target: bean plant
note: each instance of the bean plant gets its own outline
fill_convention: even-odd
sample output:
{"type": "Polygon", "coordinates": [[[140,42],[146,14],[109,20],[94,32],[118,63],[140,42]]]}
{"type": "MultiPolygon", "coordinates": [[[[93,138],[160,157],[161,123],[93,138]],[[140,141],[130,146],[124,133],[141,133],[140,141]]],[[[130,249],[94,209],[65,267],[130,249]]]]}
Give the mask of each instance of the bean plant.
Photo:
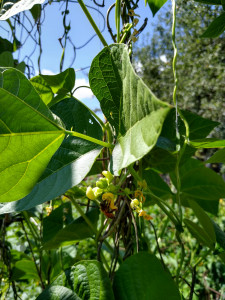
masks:
{"type": "MultiPolygon", "coordinates": [[[[136,12],[139,1],[117,0],[110,10],[115,12],[115,33],[109,28],[113,43],[109,46],[83,1],[78,2],[102,44],[103,48],[92,61],[89,73],[90,88],[98,100],[105,118],[104,121],[93,111],[74,96],[76,75],[73,68],[63,69],[63,55],[61,60],[60,73],[55,75],[37,75],[29,79],[23,73],[23,66],[14,61],[14,67],[0,67],[0,193],[1,235],[1,275],[2,284],[1,299],[20,299],[19,283],[28,280],[39,283],[37,299],[143,300],[198,299],[196,288],[198,271],[209,256],[225,262],[225,234],[215,221],[219,204],[225,196],[225,183],[220,175],[208,167],[212,163],[225,163],[225,141],[209,138],[209,134],[219,123],[180,109],[176,93],[180,83],[176,71],[178,52],[176,45],[176,1],[172,0],[172,17],[171,41],[174,51],[173,68],[174,88],[172,101],[164,102],[158,99],[135,72],[132,63],[132,48],[145,26],[139,24],[139,16],[136,12]],[[11,229],[16,232],[17,225],[22,229],[21,239],[30,251],[23,253],[10,248],[11,229]],[[206,161],[200,161],[195,156],[196,150],[209,148],[220,148],[206,161]]],[[[1,1],[0,19],[9,21],[11,17],[25,10],[33,10],[45,1],[41,0],[30,1],[20,0],[11,2],[1,1]]],[[[201,38],[212,38],[222,34],[225,28],[225,12],[207,27],[201,38]]],[[[147,9],[151,9],[153,17],[167,0],[145,0],[147,9]]],[[[197,0],[199,2],[224,6],[224,0],[197,0]]],[[[32,297],[33,286],[27,299],[32,297]]]]}

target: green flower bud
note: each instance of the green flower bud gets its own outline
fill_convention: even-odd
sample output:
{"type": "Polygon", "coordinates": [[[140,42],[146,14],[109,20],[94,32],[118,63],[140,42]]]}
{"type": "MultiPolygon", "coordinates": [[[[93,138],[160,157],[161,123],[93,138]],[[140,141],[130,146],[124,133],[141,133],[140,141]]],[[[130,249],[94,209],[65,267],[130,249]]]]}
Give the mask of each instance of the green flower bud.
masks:
{"type": "Polygon", "coordinates": [[[105,178],[100,178],[99,181],[96,182],[96,187],[98,187],[102,189],[106,189],[108,186],[108,180],[105,178]]]}
{"type": "Polygon", "coordinates": [[[89,186],[86,191],[86,196],[91,200],[95,200],[96,198],[96,196],[94,194],[93,189],[89,186]]]}
{"type": "Polygon", "coordinates": [[[125,188],[124,191],[125,194],[127,195],[131,194],[131,190],[129,188],[125,188]]]}
{"type": "Polygon", "coordinates": [[[109,183],[113,180],[114,176],[108,171],[103,171],[102,173],[109,181],[109,183]]]}
{"type": "Polygon", "coordinates": [[[136,198],[132,200],[130,204],[131,208],[133,209],[137,209],[139,205],[139,203],[138,198],[137,200],[136,198]]]}
{"type": "Polygon", "coordinates": [[[102,196],[100,195],[104,192],[103,191],[101,188],[97,187],[96,187],[92,189],[96,198],[100,196],[102,196]]]}
{"type": "Polygon", "coordinates": [[[107,191],[111,192],[112,193],[117,193],[120,188],[119,186],[116,186],[112,184],[110,184],[107,189],[107,191]]]}

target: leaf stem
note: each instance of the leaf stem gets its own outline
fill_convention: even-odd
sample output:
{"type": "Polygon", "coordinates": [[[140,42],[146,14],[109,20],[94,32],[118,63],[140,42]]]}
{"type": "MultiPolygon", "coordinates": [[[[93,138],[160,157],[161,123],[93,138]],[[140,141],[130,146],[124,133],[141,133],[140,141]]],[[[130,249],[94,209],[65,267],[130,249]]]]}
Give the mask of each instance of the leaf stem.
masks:
{"type": "Polygon", "coordinates": [[[102,43],[105,47],[108,47],[108,45],[99,29],[98,28],[92,17],[83,1],[84,0],[78,0],[78,2],[80,5],[82,9],[89,21],[91,25],[95,31],[102,43]]]}
{"type": "Polygon", "coordinates": [[[65,129],[65,133],[71,136],[73,136],[81,138],[89,141],[104,147],[111,148],[112,148],[115,146],[113,145],[94,138],[77,132],[66,130],[65,129]]]}

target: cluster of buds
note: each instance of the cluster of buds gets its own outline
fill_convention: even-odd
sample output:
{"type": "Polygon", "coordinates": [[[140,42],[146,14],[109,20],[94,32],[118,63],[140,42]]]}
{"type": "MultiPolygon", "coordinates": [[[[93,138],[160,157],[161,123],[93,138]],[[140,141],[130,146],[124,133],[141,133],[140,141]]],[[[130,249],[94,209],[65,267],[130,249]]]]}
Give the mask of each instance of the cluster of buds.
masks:
{"type": "Polygon", "coordinates": [[[137,212],[139,217],[143,217],[144,219],[149,221],[149,220],[153,219],[146,211],[142,209],[142,205],[145,200],[145,198],[141,190],[136,190],[134,195],[135,197],[135,198],[131,200],[130,207],[137,212]]]}
{"type": "Polygon", "coordinates": [[[113,214],[118,208],[115,204],[116,198],[117,200],[117,195],[114,194],[117,193],[119,189],[119,187],[114,185],[112,182],[114,178],[114,176],[108,171],[103,171],[102,173],[104,177],[100,178],[96,183],[96,187],[93,188],[89,186],[86,191],[86,196],[91,200],[96,200],[100,202],[100,207],[102,212],[109,218],[114,218],[114,214],[113,214]]]}

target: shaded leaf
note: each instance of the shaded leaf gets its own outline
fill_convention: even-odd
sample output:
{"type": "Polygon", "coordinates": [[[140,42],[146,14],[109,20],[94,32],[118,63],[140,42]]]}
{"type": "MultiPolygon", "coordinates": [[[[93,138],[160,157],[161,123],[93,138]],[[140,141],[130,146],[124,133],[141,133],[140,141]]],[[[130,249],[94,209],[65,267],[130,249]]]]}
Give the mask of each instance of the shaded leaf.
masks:
{"type": "Polygon", "coordinates": [[[45,242],[51,239],[57,232],[63,228],[63,223],[64,225],[65,220],[69,219],[69,222],[66,223],[69,223],[73,221],[72,217],[71,204],[70,202],[66,202],[61,205],[52,211],[49,216],[45,217],[43,220],[43,242],[45,242]]]}
{"type": "Polygon", "coordinates": [[[13,280],[32,279],[40,280],[39,276],[38,275],[37,270],[33,261],[25,259],[23,259],[21,260],[16,262],[12,271],[12,277],[9,279],[13,280]]]}
{"type": "Polygon", "coordinates": [[[31,13],[35,21],[36,23],[39,18],[40,18],[41,14],[41,5],[39,4],[37,4],[33,6],[30,10],[31,13]]]}
{"type": "Polygon", "coordinates": [[[210,249],[214,249],[214,243],[210,240],[208,235],[204,229],[203,229],[198,225],[190,220],[186,219],[184,219],[184,222],[191,234],[196,238],[198,242],[210,248],[210,249]]]}
{"type": "Polygon", "coordinates": [[[222,150],[217,151],[214,155],[207,160],[206,163],[225,163],[225,149],[220,149],[222,150]]]}
{"type": "Polygon", "coordinates": [[[5,20],[17,14],[22,11],[31,9],[35,4],[41,4],[46,0],[16,0],[10,1],[6,0],[6,2],[5,0],[2,6],[1,4],[0,15],[0,20],[5,20]]]}
{"type": "Polygon", "coordinates": [[[169,187],[166,183],[160,176],[160,175],[152,170],[148,169],[150,170],[144,170],[142,175],[143,179],[145,179],[148,186],[153,193],[157,196],[163,199],[167,199],[172,197],[172,193],[169,187]]]}
{"type": "Polygon", "coordinates": [[[110,281],[105,271],[100,262],[92,260],[93,261],[81,261],[77,263],[72,267],[57,277],[57,279],[52,283],[50,287],[45,290],[37,299],[38,300],[44,299],[47,300],[65,300],[64,295],[68,294],[59,294],[58,298],[51,298],[53,290],[55,294],[54,287],[56,287],[60,291],[60,287],[64,287],[72,291],[71,297],[73,296],[75,298],[68,298],[69,299],[74,299],[78,300],[82,299],[89,300],[113,300],[114,298],[110,281]]]}
{"type": "Polygon", "coordinates": [[[0,67],[14,67],[14,62],[12,53],[8,51],[4,51],[6,52],[2,52],[0,55],[0,67]]]}
{"type": "Polygon", "coordinates": [[[221,35],[225,30],[225,12],[223,13],[213,21],[202,35],[203,38],[215,38],[221,35]]]}
{"type": "MultiPolygon", "coordinates": [[[[225,197],[225,183],[220,175],[210,169],[205,167],[201,162],[195,159],[189,159],[180,169],[181,193],[183,195],[189,197],[193,199],[210,200],[218,200],[221,198],[225,197]]],[[[171,174],[171,177],[175,186],[176,186],[175,176],[171,174]]]]}
{"type": "Polygon", "coordinates": [[[216,236],[216,240],[221,247],[225,250],[225,232],[221,229],[219,225],[213,221],[212,220],[216,236]]]}
{"type": "MultiPolygon", "coordinates": [[[[14,203],[6,205],[0,209],[0,214],[9,212],[26,210],[50,200],[62,194],[75,185],[79,184],[89,172],[96,158],[99,154],[102,148],[102,147],[88,141],[79,138],[68,136],[63,142],[61,146],[52,158],[47,167],[43,175],[30,194],[26,197],[14,203]]],[[[58,103],[52,108],[53,112],[59,116],[63,121],[68,131],[72,128],[78,132],[100,139],[102,139],[102,131],[101,127],[84,105],[72,97],[71,99],[66,99],[58,103]]]]}
{"type": "Polygon", "coordinates": [[[214,227],[211,219],[210,218],[204,211],[195,201],[191,201],[189,200],[190,207],[191,207],[198,219],[204,230],[208,236],[210,240],[214,243],[216,242],[216,237],[214,227]]]}
{"type": "Polygon", "coordinates": [[[210,5],[221,5],[221,0],[195,0],[195,2],[198,2],[210,5]]]}
{"type": "MultiPolygon", "coordinates": [[[[52,249],[57,248],[61,246],[68,245],[75,243],[75,241],[81,240],[90,237],[92,237],[94,233],[93,232],[90,228],[89,226],[83,218],[84,217],[79,217],[72,222],[68,225],[55,233],[55,235],[51,236],[48,234],[45,238],[43,246],[43,249],[52,249]],[[47,237],[50,240],[46,241],[47,237]]],[[[96,226],[98,219],[99,215],[99,211],[98,209],[94,209],[89,212],[86,215],[93,225],[96,226]]]]}
{"type": "Polygon", "coordinates": [[[168,0],[146,0],[144,1],[148,3],[153,15],[154,17],[155,15],[158,11],[167,1],[168,0]]]}
{"type": "Polygon", "coordinates": [[[168,299],[168,294],[171,300],[181,299],[178,289],[169,273],[164,270],[159,260],[153,255],[146,252],[140,252],[132,256],[125,260],[116,273],[113,285],[114,294],[116,300],[138,300],[136,299],[147,300],[152,299],[163,300],[168,299]]]}

